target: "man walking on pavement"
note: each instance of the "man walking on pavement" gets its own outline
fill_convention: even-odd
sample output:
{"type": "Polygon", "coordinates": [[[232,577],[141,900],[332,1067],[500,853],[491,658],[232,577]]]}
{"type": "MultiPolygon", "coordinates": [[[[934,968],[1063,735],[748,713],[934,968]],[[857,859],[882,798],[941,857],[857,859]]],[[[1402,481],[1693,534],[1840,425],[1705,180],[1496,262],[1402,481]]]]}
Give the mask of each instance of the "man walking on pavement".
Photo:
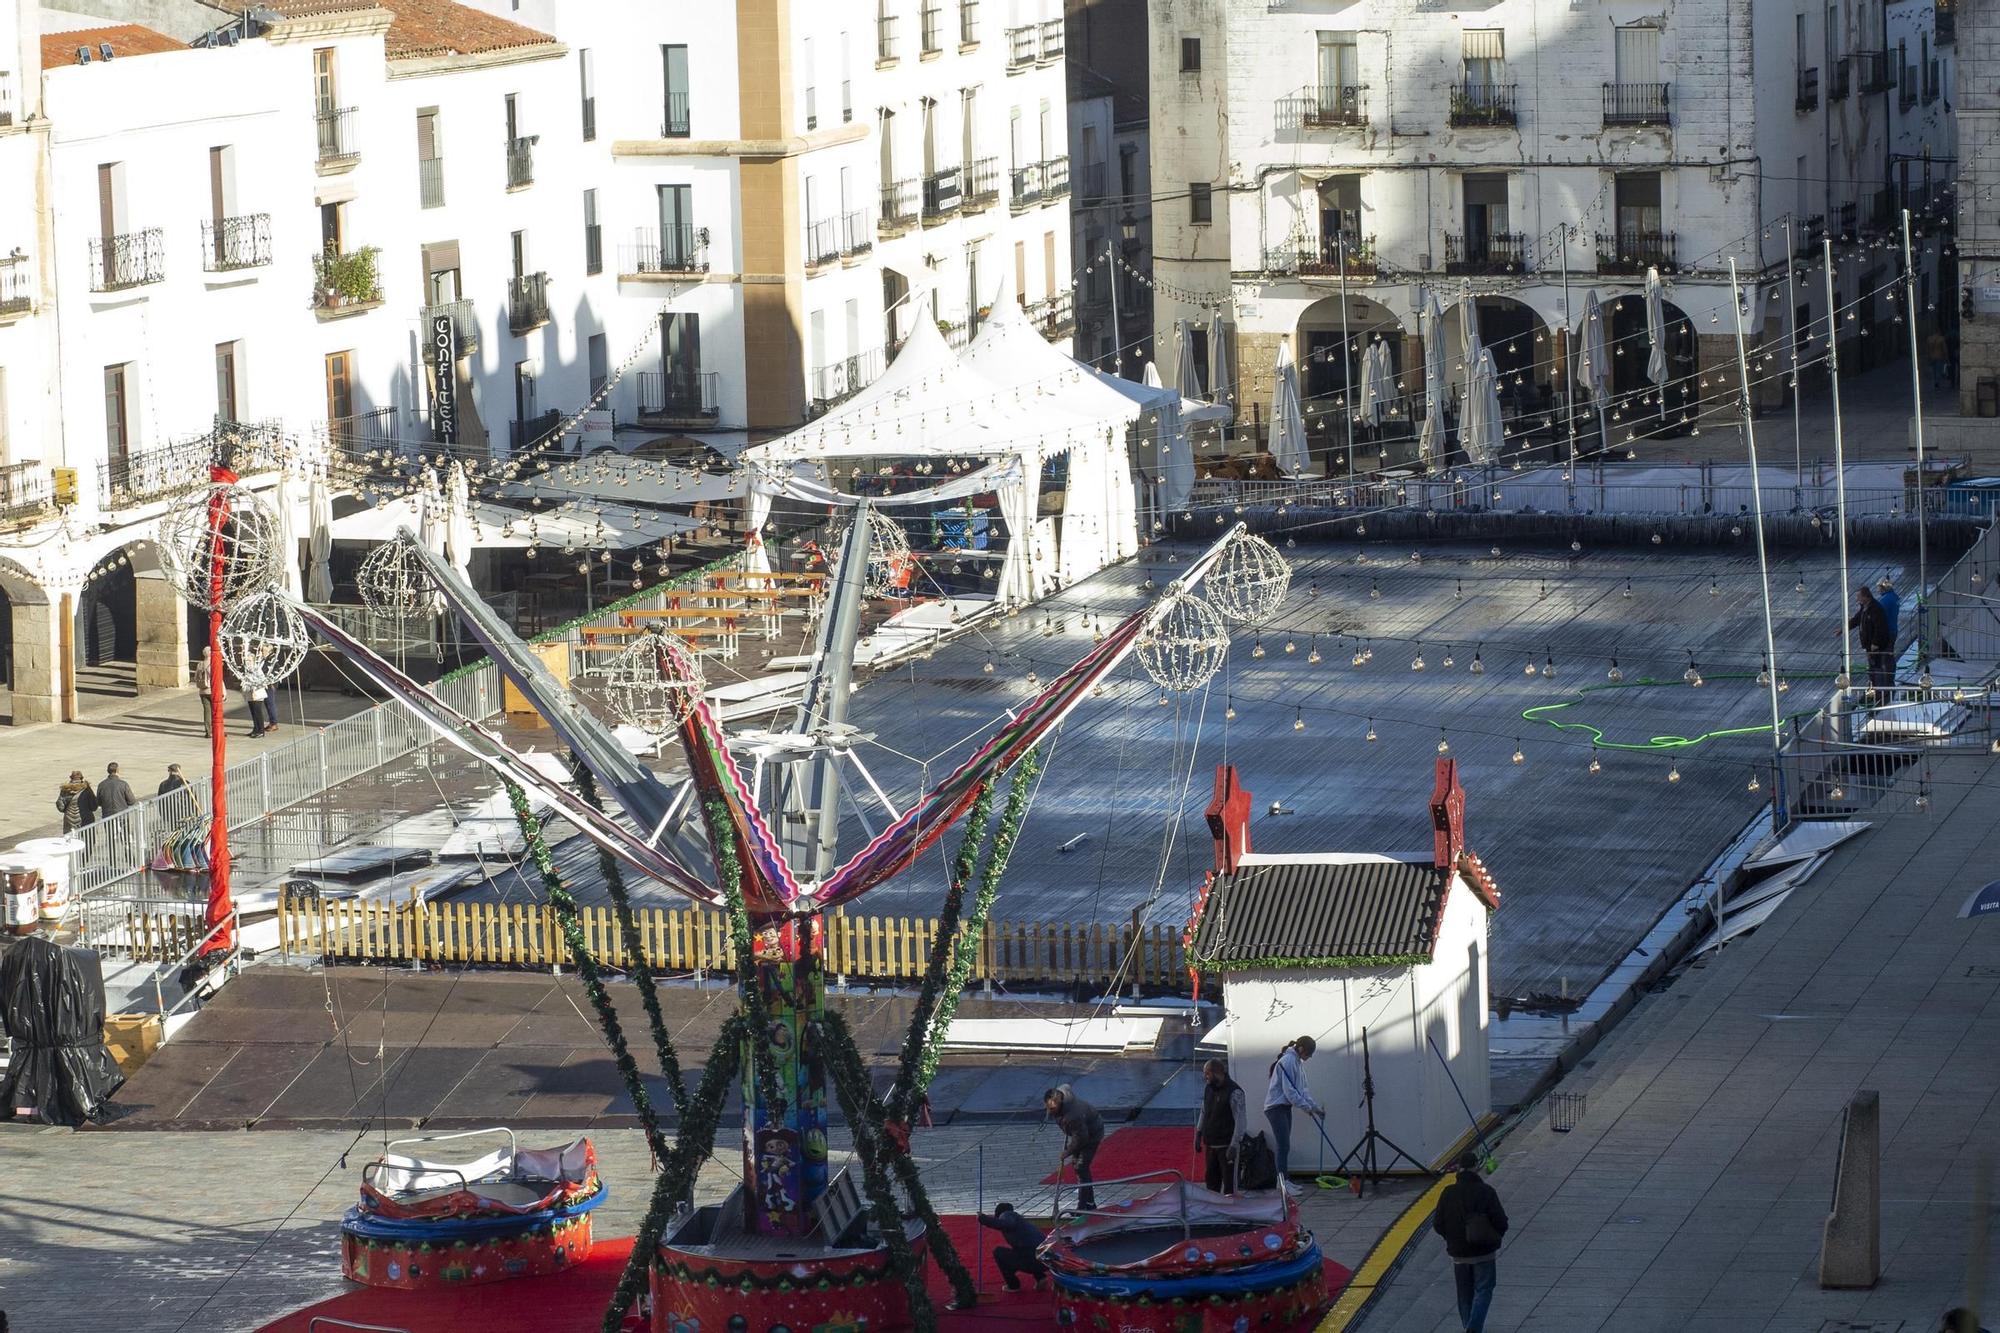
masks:
{"type": "Polygon", "coordinates": [[[1441,1193],[1433,1221],[1433,1230],[1443,1238],[1453,1265],[1459,1316],[1465,1333],[1482,1333],[1497,1281],[1497,1252],[1509,1223],[1496,1191],[1481,1178],[1479,1156],[1469,1149],[1459,1158],[1457,1179],[1441,1193]]]}
{"type": "Polygon", "coordinates": [[[1016,1211],[1010,1202],[1000,1202],[990,1217],[980,1213],[977,1220],[982,1227],[1000,1231],[1006,1243],[993,1249],[994,1259],[1007,1289],[1014,1292],[1021,1289],[1019,1278],[1023,1274],[1031,1275],[1036,1290],[1042,1290],[1048,1278],[1048,1270],[1038,1256],[1038,1248],[1044,1238],[1043,1232],[1016,1211]]]}
{"type": "Polygon", "coordinates": [[[135,803],[135,796],[130,786],[119,774],[119,766],[115,761],[107,765],[106,776],[99,784],[96,793],[98,809],[102,817],[108,818],[132,807],[135,803]]]}
{"type": "Polygon", "coordinates": [[[181,767],[177,762],[168,766],[167,775],[158,786],[157,795],[164,796],[171,792],[188,786],[186,779],[182,776],[181,767]]]}
{"type": "Polygon", "coordinates": [[[1243,1090],[1228,1074],[1226,1062],[1213,1057],[1204,1063],[1203,1101],[1195,1136],[1196,1152],[1205,1152],[1205,1186],[1212,1192],[1235,1194],[1237,1187],[1236,1149],[1239,1140],[1247,1131],[1246,1099],[1243,1090]]]}
{"type": "Polygon", "coordinates": [[[1285,1046],[1271,1066],[1264,1107],[1264,1112],[1272,1132],[1277,1173],[1281,1189],[1287,1176],[1294,1107],[1302,1107],[1317,1121],[1323,1122],[1324,1110],[1306,1089],[1302,1064],[1316,1052],[1316,1043],[1311,1036],[1301,1036],[1285,1046]]]}
{"type": "Polygon", "coordinates": [[[1093,1159],[1104,1138],[1104,1126],[1099,1112],[1090,1104],[1077,1097],[1070,1084],[1061,1084],[1046,1090],[1044,1097],[1046,1115],[1057,1119],[1065,1138],[1062,1160],[1073,1162],[1078,1183],[1078,1208],[1088,1210],[1096,1208],[1090,1168],[1093,1159]]]}

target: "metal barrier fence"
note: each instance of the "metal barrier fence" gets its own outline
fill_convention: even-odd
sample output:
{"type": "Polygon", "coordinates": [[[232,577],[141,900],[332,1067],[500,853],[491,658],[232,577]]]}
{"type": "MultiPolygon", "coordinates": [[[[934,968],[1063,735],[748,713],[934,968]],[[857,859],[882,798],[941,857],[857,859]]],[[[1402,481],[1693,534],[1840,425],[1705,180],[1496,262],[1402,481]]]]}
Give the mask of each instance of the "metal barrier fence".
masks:
{"type": "MultiPolygon", "coordinates": [[[[1347,482],[1337,479],[1241,480],[1213,479],[1194,482],[1188,508],[1198,511],[1240,506],[1364,511],[1394,507],[1417,512],[1516,512],[1698,516],[1754,513],[1757,497],[1748,485],[1710,484],[1694,478],[1686,482],[1626,482],[1609,470],[1580,469],[1573,482],[1563,482],[1545,470],[1519,478],[1505,469],[1485,469],[1433,478],[1347,482]]],[[[1837,503],[1835,483],[1816,480],[1804,485],[1773,485],[1762,487],[1762,510],[1765,514],[1796,512],[1832,513],[1837,503]]],[[[1889,517],[1907,512],[1911,497],[1903,488],[1848,488],[1846,503],[1851,517],[1889,517]]],[[[1945,508],[1942,487],[1926,493],[1926,512],[1942,514],[1945,508]]]]}
{"type": "MultiPolygon", "coordinates": [[[[287,892],[278,906],[281,951],[332,959],[542,967],[566,965],[571,961],[552,908],[540,903],[384,902],[333,900],[287,892]]],[[[974,979],[1176,987],[1185,983],[1186,969],[1179,928],[1171,925],[992,922],[971,971],[974,979]]],[[[852,916],[842,913],[827,918],[827,969],[836,975],[877,980],[917,980],[923,976],[939,922],[934,918],[852,916]]],[[[735,963],[726,917],[711,911],[644,908],[634,911],[644,953],[653,967],[690,972],[727,972],[735,963]]],[[[584,936],[593,953],[611,965],[626,957],[624,937],[610,908],[586,907],[579,914],[584,936]]]]}
{"type": "MultiPolygon", "coordinates": [[[[429,729],[391,701],[333,723],[228,768],[224,776],[230,830],[235,831],[404,756],[437,739],[429,729]]],[[[71,893],[78,899],[83,931],[91,931],[95,915],[122,919],[126,901],[103,894],[103,890],[140,874],[170,837],[205,820],[209,813],[206,787],[191,785],[165,795],[142,799],[126,811],[89,823],[73,835],[84,845],[70,857],[71,893]]],[[[482,720],[500,709],[498,669],[488,664],[434,687],[440,698],[467,716],[482,720]]]]}

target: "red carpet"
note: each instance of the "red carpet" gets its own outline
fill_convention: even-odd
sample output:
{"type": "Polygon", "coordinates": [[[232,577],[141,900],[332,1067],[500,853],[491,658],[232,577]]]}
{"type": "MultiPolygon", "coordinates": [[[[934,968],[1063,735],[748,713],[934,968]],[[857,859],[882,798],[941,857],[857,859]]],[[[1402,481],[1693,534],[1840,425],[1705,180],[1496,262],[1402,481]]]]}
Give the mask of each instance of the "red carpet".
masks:
{"type": "MultiPolygon", "coordinates": [[[[1202,1165],[1194,1153],[1192,1129],[1186,1128],[1149,1127],[1129,1127],[1116,1130],[1103,1140],[1091,1166],[1093,1179],[1110,1180],[1161,1170],[1179,1170],[1199,1185],[1203,1178],[1202,1165]]],[[[1064,1183],[1075,1183],[1073,1167],[1066,1164],[1061,1170],[1064,1183]]],[[[1040,1182],[1045,1185],[1057,1183],[1057,1174],[1051,1173],[1040,1182]]]]}
{"type": "MultiPolygon", "coordinates": [[[[630,1250],[630,1237],[599,1241],[588,1260],[568,1272],[546,1277],[526,1278],[451,1291],[417,1293],[353,1287],[346,1294],[304,1309],[266,1326],[259,1333],[306,1333],[313,1316],[425,1333],[595,1333],[630,1250]]],[[[990,1259],[995,1233],[984,1232],[971,1215],[944,1216],[944,1229],[980,1287],[981,1305],[967,1312],[944,1312],[950,1286],[936,1266],[929,1265],[929,1287],[938,1308],[942,1333],[1056,1333],[1052,1293],[1026,1287],[1019,1293],[1006,1292],[990,1259]]],[[[1325,1266],[1328,1296],[1335,1294],[1352,1275],[1347,1268],[1328,1259],[1325,1266]]],[[[1152,1134],[1152,1130],[1124,1130],[1105,1142],[1129,1133],[1152,1134]]]]}

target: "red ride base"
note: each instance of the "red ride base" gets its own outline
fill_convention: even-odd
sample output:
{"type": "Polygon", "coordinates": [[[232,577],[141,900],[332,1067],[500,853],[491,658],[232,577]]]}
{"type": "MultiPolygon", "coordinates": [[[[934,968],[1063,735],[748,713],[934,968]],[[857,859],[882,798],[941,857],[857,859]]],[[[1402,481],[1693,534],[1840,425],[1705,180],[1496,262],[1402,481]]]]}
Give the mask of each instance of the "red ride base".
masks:
{"type": "MultiPolygon", "coordinates": [[[[689,1333],[746,1329],[754,1333],[781,1327],[796,1333],[893,1333],[911,1328],[907,1287],[892,1269],[887,1249],[805,1257],[730,1257],[712,1253],[710,1246],[684,1250],[664,1243],[651,1276],[652,1333],[689,1333]]],[[[910,1242],[920,1263],[926,1256],[926,1239],[920,1231],[910,1242]]]]}
{"type": "Polygon", "coordinates": [[[408,1291],[424,1291],[470,1286],[521,1277],[544,1276],[564,1271],[588,1258],[593,1242],[591,1214],[585,1213],[571,1218],[526,1225],[520,1231],[465,1240],[412,1243],[375,1239],[342,1232],[343,1276],[371,1287],[408,1291]]]}
{"type": "Polygon", "coordinates": [[[1283,1290],[1233,1297],[1194,1298],[1168,1300],[1140,1298],[1126,1300],[1076,1295],[1064,1290],[1061,1278],[1057,1277],[1056,1326],[1084,1330],[1121,1330],[1128,1333],[1282,1333],[1312,1328],[1324,1311],[1328,1300],[1323,1269],[1316,1267],[1304,1281],[1283,1290]]]}

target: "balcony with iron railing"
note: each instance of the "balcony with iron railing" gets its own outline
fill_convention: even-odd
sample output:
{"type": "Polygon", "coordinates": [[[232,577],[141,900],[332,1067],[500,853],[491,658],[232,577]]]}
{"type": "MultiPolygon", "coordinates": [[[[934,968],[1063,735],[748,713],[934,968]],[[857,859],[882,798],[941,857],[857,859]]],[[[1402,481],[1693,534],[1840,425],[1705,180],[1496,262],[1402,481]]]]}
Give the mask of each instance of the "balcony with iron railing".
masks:
{"type": "Polygon", "coordinates": [[[1845,241],[1852,241],[1858,238],[1858,207],[1854,202],[1840,204],[1837,210],[1838,239],[1845,241]]]}
{"type": "Polygon", "coordinates": [[[942,49],[942,9],[936,0],[926,0],[919,11],[920,23],[920,54],[926,56],[938,55],[942,49]]]}
{"type": "Polygon", "coordinates": [[[272,240],[269,214],[258,214],[206,220],[201,223],[203,270],[207,272],[231,272],[269,265],[272,261],[272,240]]]}
{"type": "Polygon", "coordinates": [[[1372,278],[1377,275],[1378,267],[1372,236],[1362,236],[1350,231],[1302,238],[1268,249],[1265,256],[1265,271],[1303,276],[1346,276],[1356,278],[1372,278]]]}
{"type": "Polygon", "coordinates": [[[1655,126],[1670,124],[1670,85],[1666,83],[1605,83],[1603,87],[1603,123],[1608,126],[1655,126]]]}
{"type": "Polygon", "coordinates": [[[509,325],[512,333],[523,334],[548,323],[550,316],[546,272],[517,275],[510,280],[508,291],[509,325]]]}
{"type": "Polygon", "coordinates": [[[885,355],[881,348],[813,367],[809,373],[809,393],[808,416],[818,416],[859,391],[880,376],[885,364],[885,355]]]}
{"type": "Polygon", "coordinates": [[[961,206],[963,195],[963,181],[961,167],[950,167],[928,174],[923,181],[922,217],[927,225],[956,213],[961,206]]]}
{"type": "Polygon", "coordinates": [[[100,503],[107,509],[116,509],[183,490],[191,477],[199,477],[214,460],[214,442],[208,434],[131,452],[115,452],[97,465],[100,503]]]}
{"type": "Polygon", "coordinates": [[[582,139],[586,142],[594,141],[596,137],[596,109],[594,96],[584,96],[581,100],[581,111],[582,139]]]}
{"type": "Polygon", "coordinates": [[[1047,339],[1055,339],[1071,335],[1075,329],[1074,297],[1070,290],[1061,290],[1040,301],[1029,303],[1024,310],[1028,319],[1047,339]]]}
{"type": "Polygon", "coordinates": [[[1066,197],[1070,194],[1070,158],[1066,155],[1045,160],[1042,164],[1042,198],[1046,202],[1066,197]]]}
{"type": "Polygon", "coordinates": [[[120,291],[161,281],[164,277],[164,242],[162,229],[150,228],[134,232],[90,239],[91,290],[95,292],[120,291]]]}
{"type": "Polygon", "coordinates": [[[481,342],[479,325],[474,304],[469,298],[456,301],[421,307],[424,334],[428,337],[437,317],[449,317],[457,352],[461,356],[477,351],[481,342]]]}
{"type": "Polygon", "coordinates": [[[317,163],[321,170],[350,167],[359,157],[357,125],[357,110],[353,108],[322,108],[316,113],[317,163]]]}
{"type": "Polygon", "coordinates": [[[892,14],[880,13],[877,20],[878,38],[878,64],[886,64],[897,60],[898,17],[892,14]]]}
{"type": "Polygon", "coordinates": [[[1941,68],[1939,59],[1933,56],[1924,68],[1923,75],[1922,100],[1926,105],[1936,103],[1941,95],[1941,68]]]}
{"type": "Polygon", "coordinates": [[[982,209],[999,199],[1001,172],[997,156],[978,159],[970,164],[966,171],[965,199],[964,206],[967,210],[982,209]]]}
{"type": "Polygon", "coordinates": [[[1517,124],[1516,85],[1467,82],[1452,87],[1449,122],[1454,127],[1513,126],[1517,124]]]}
{"type": "Polygon", "coordinates": [[[637,276],[700,273],[709,270],[708,248],[710,237],[708,228],[684,224],[663,228],[635,228],[633,241],[622,247],[620,274],[637,276]]]}
{"type": "Polygon", "coordinates": [[[585,227],[586,252],[586,274],[591,275],[601,274],[603,268],[603,255],[602,224],[588,223],[585,227]]]}
{"type": "Polygon", "coordinates": [[[1892,187],[1884,186],[1863,196],[1864,213],[1862,224],[1862,236],[1867,237],[1883,237],[1898,229],[1896,192],[1892,187]]]}
{"type": "Polygon", "coordinates": [[[640,372],[638,411],[641,424],[654,427],[690,424],[712,424],[719,416],[718,399],[719,373],[676,367],[668,370],[640,372]]]}
{"type": "Polygon", "coordinates": [[[17,523],[54,513],[53,471],[38,461],[25,461],[0,466],[0,522],[17,523]]]}
{"type": "Polygon", "coordinates": [[[349,253],[328,249],[314,256],[313,306],[321,319],[334,318],[379,306],[382,300],[377,262],[379,248],[365,247],[349,253]]]}
{"type": "Polygon", "coordinates": [[[1516,273],[1527,271],[1529,254],[1528,239],[1524,233],[1489,233],[1483,235],[1447,232],[1445,236],[1445,273],[1470,275],[1516,273]]]}
{"type": "Polygon", "coordinates": [[[420,193],[420,207],[427,209],[441,207],[445,202],[442,158],[431,158],[418,160],[420,193]]]}
{"type": "Polygon", "coordinates": [[[687,138],[691,136],[690,95],[687,91],[669,91],[664,98],[662,129],[662,138],[687,138]]]}
{"type": "Polygon", "coordinates": [[[1847,58],[1853,62],[1854,74],[1860,94],[1869,95],[1888,92],[1896,83],[1895,73],[1891,70],[1888,51],[1870,51],[1855,51],[1847,58]]]}
{"type": "Polygon", "coordinates": [[[962,46],[969,46],[978,43],[979,15],[979,0],[959,0],[959,39],[962,46]]]}
{"type": "Polygon", "coordinates": [[[916,177],[886,182],[881,188],[880,209],[877,228],[883,233],[894,233],[908,228],[918,219],[921,196],[921,183],[916,177]]]}
{"type": "Polygon", "coordinates": [[[1651,268],[1670,274],[1676,270],[1676,232],[1622,228],[1614,233],[1595,233],[1597,270],[1604,274],[1639,275],[1651,268]]]}
{"type": "Polygon", "coordinates": [[[1039,26],[1031,24],[1007,29],[1005,34],[1008,46],[1008,71],[1013,72],[1035,64],[1039,45],[1039,26]]]}
{"type": "Polygon", "coordinates": [[[804,262],[809,269],[836,263],[841,256],[842,218],[830,217],[807,222],[804,262]]]}
{"type": "Polygon", "coordinates": [[[375,462],[386,451],[394,452],[396,445],[396,410],[392,406],[333,419],[327,422],[328,447],[336,460],[352,464],[369,464],[375,462]]]}
{"type": "Polygon", "coordinates": [[[1898,95],[1898,111],[1907,112],[1913,109],[1918,101],[1918,71],[1914,65],[1903,65],[1900,71],[1898,95]]]}
{"type": "Polygon", "coordinates": [[[1321,87],[1310,87],[1277,99],[1275,103],[1277,128],[1282,131],[1315,130],[1358,127],[1366,124],[1365,94],[1367,85],[1329,85],[1321,87]]]}
{"type": "Polygon", "coordinates": [[[562,413],[556,409],[549,409],[526,420],[515,420],[510,422],[510,445],[513,453],[520,454],[538,446],[555,435],[562,422],[562,413]]]}
{"type": "Polygon", "coordinates": [[[24,256],[0,256],[0,320],[9,320],[28,313],[32,310],[34,289],[32,268],[24,256]]]}
{"type": "Polygon", "coordinates": [[[1793,218],[1791,232],[1794,258],[1809,258],[1820,250],[1822,240],[1826,234],[1826,217],[1822,214],[1793,218]]]}
{"type": "Polygon", "coordinates": [[[537,136],[526,136],[506,141],[507,185],[508,190],[520,189],[532,185],[534,179],[533,148],[537,141],[537,136]]]}
{"type": "Polygon", "coordinates": [[[1043,21],[1040,25],[1039,58],[1042,63],[1053,63],[1062,59],[1065,48],[1065,22],[1059,19],[1043,21]]]}
{"type": "Polygon", "coordinates": [[[1832,67],[1826,89],[1826,98],[1829,104],[1844,100],[1850,95],[1852,78],[1852,57],[1842,56],[1835,61],[1832,67]]]}
{"type": "Polygon", "coordinates": [[[1040,202],[1044,193],[1043,163],[1029,163],[1011,169],[1010,207],[1016,210],[1032,207],[1040,202]]]}
{"type": "Polygon", "coordinates": [[[872,215],[865,209],[856,209],[842,215],[839,221],[839,251],[844,260],[872,251],[875,239],[875,227],[872,215]]]}
{"type": "Polygon", "coordinates": [[[1798,71],[1796,82],[1795,101],[1795,112],[1806,113],[1817,109],[1820,101],[1819,74],[1819,67],[1808,67],[1798,71]]]}

